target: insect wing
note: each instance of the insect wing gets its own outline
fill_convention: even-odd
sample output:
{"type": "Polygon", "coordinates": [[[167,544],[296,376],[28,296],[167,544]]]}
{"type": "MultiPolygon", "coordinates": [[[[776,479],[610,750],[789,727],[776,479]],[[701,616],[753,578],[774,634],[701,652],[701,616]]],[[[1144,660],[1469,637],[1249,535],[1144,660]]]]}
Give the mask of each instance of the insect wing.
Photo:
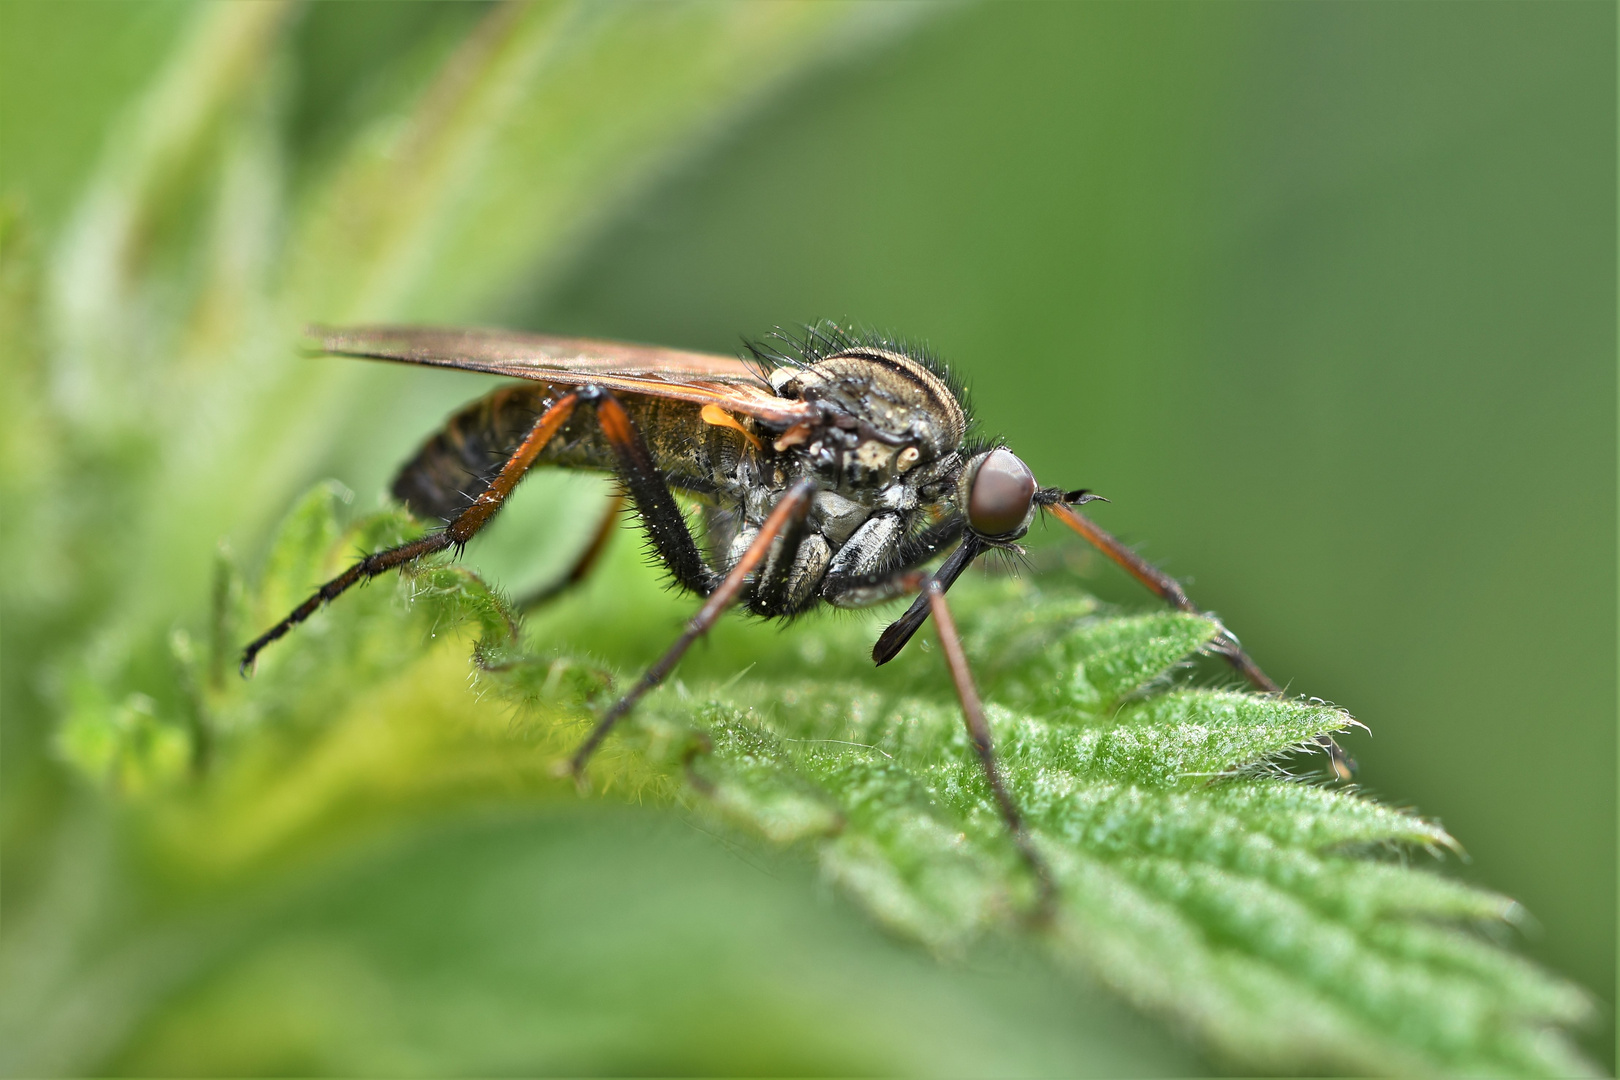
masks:
{"type": "Polygon", "coordinates": [[[310,327],[307,332],[315,349],[333,354],[489,373],[565,385],[597,385],[611,390],[710,404],[783,428],[814,419],[815,407],[778,396],[757,370],[742,360],[715,355],[589,339],[477,329],[371,326],[347,328],[310,327]]]}

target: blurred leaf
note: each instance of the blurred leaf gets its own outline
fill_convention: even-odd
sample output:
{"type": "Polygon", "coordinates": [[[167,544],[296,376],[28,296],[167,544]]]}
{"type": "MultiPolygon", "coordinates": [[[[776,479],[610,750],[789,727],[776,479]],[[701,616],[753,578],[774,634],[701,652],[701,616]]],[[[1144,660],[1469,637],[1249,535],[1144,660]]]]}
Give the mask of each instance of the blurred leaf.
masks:
{"type": "Polygon", "coordinates": [[[750,865],[668,816],[579,807],[496,813],[429,829],[347,861],[347,867],[304,888],[139,1030],[110,1068],[119,1073],[274,1074],[777,1074],[1126,1075],[1197,1070],[1140,1020],[1068,985],[1012,948],[980,950],[972,967],[943,971],[817,898],[809,873],[792,859],[750,865]]]}
{"type": "Polygon", "coordinates": [[[5,106],[5,123],[0,128],[0,188],[12,197],[24,192],[25,203],[50,227],[68,211],[122,106],[152,75],[192,5],[190,0],[154,0],[142,3],[58,5],[50,0],[14,0],[0,8],[0,100],[5,106]]]}

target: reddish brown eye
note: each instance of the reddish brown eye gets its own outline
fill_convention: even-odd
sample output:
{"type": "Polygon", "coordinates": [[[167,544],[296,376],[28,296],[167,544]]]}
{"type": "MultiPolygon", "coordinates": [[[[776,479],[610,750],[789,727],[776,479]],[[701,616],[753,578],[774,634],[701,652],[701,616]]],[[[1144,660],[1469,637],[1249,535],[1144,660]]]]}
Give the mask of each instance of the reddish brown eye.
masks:
{"type": "Polygon", "coordinates": [[[968,516],[971,527],[980,534],[992,537],[1005,535],[1021,528],[1029,515],[1037,485],[1033,474],[1025,464],[1007,449],[999,448],[987,455],[973,477],[969,493],[968,516]]]}

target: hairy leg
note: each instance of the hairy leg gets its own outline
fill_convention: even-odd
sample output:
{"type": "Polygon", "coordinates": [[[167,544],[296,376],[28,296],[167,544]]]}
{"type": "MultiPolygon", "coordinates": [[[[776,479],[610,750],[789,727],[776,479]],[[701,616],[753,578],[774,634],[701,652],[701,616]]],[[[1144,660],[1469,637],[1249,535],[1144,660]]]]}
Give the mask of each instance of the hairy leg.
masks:
{"type": "Polygon", "coordinates": [[[525,439],[505,462],[495,480],[443,530],[367,556],[325,584],[289,614],[245,647],[239,669],[247,675],[260,651],[354,585],[434,553],[453,547],[460,549],[491,520],[552,437],[570,417],[581,396],[572,391],[559,398],[536,419],[525,439]]]}

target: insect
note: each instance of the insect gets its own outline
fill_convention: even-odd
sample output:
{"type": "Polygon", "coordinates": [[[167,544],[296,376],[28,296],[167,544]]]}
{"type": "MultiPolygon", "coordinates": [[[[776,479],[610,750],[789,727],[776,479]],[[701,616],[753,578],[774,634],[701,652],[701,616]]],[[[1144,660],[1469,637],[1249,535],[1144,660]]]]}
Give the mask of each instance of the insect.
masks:
{"type": "MultiPolygon", "coordinates": [[[[392,490],[417,517],[446,523],[416,540],[367,555],[330,581],[243,650],[244,674],[264,648],[357,583],[443,550],[460,549],[491,521],[529,468],[545,465],[612,472],[639,516],[653,551],[677,584],[704,601],[671,648],[601,717],[570,761],[576,778],[616,723],[670,674],[688,648],[733,604],[762,617],[791,617],[825,605],[856,609],[917,593],[910,607],[881,633],[872,652],[878,666],[894,658],[931,615],[975,751],[1003,819],[1044,887],[1050,882],[998,769],[989,728],[945,597],[949,588],[976,558],[998,549],[1016,551],[1037,513],[1052,514],[1175,608],[1197,612],[1180,585],[1075,509],[1097,495],[1038,484],[1031,470],[1003,444],[976,440],[962,386],[923,349],[822,323],[750,345],[747,360],[652,347],[508,332],[414,327],[311,328],[310,334],[325,353],[517,377],[455,414],[401,470],[392,490]],[[701,545],[674,495],[694,497],[701,506],[701,545]]],[[[1214,648],[1263,693],[1281,692],[1228,633],[1214,648]]],[[[566,580],[585,576],[613,520],[612,513],[566,580]]],[[[1323,741],[1337,774],[1347,778],[1350,766],[1335,743],[1323,741]]]]}

